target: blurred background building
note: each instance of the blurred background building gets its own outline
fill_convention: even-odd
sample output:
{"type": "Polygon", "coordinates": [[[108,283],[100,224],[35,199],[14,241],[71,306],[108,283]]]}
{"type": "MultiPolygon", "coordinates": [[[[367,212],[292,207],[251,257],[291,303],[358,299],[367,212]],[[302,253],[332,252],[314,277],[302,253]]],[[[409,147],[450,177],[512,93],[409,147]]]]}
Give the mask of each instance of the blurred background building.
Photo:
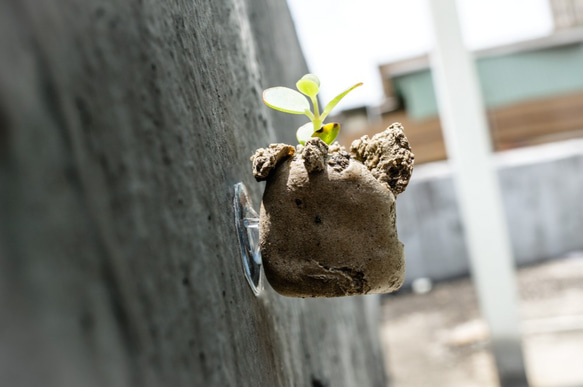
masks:
{"type": "MultiPolygon", "coordinates": [[[[583,138],[583,0],[551,0],[555,30],[550,35],[535,39],[479,50],[474,53],[495,151],[503,150],[573,138],[583,138]]],[[[416,164],[445,159],[446,155],[439,119],[428,54],[382,64],[379,69],[385,97],[379,105],[347,109],[336,119],[343,123],[341,142],[347,144],[363,135],[376,133],[396,121],[403,123],[407,131],[407,135],[416,154],[416,164]]]]}
{"type": "Polygon", "coordinates": [[[579,26],[583,26],[583,1],[579,0],[550,0],[553,17],[554,25],[557,30],[573,28],[579,26]]]}

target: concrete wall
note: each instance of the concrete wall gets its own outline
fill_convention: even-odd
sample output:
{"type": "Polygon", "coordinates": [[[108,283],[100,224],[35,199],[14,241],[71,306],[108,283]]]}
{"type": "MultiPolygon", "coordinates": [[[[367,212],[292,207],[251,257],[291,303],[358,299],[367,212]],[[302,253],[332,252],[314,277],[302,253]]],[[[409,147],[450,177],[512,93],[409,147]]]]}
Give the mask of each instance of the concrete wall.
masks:
{"type": "MultiPolygon", "coordinates": [[[[574,140],[497,153],[495,159],[498,170],[510,236],[517,264],[527,264],[554,257],[575,250],[583,250],[583,139],[574,140]]],[[[397,221],[399,236],[405,245],[407,268],[407,283],[416,278],[425,277],[439,280],[467,274],[469,270],[468,254],[464,239],[464,230],[456,200],[451,168],[446,161],[422,165],[416,169],[409,187],[397,200],[397,221]]]]}
{"type": "Polygon", "coordinates": [[[285,299],[268,288],[260,298],[254,296],[242,274],[232,208],[232,185],[241,180],[247,184],[258,207],[262,187],[252,179],[249,155],[277,139],[293,140],[297,119],[269,111],[260,100],[263,87],[292,84],[307,71],[284,1],[268,0],[148,0],[83,2],[69,1],[8,0],[0,3],[0,379],[3,386],[113,387],[118,386],[384,386],[386,382],[377,329],[378,299],[360,297],[324,300],[285,299]]]}

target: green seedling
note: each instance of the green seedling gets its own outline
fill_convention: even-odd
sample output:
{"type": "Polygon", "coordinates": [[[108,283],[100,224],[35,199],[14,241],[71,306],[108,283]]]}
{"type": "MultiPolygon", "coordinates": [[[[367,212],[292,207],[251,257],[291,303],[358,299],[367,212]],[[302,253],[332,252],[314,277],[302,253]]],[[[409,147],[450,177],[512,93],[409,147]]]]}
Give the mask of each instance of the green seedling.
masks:
{"type": "Polygon", "coordinates": [[[344,96],[357,87],[362,85],[362,83],[358,83],[339,94],[331,101],[326,106],[320,115],[317,97],[319,91],[320,83],[318,77],[312,74],[305,74],[295,85],[300,92],[286,87],[275,87],[266,89],[263,93],[263,99],[264,103],[273,109],[292,114],[305,114],[311,121],[298,128],[296,135],[299,143],[303,145],[311,137],[319,137],[329,145],[335,140],[340,130],[340,123],[333,123],[323,124],[325,119],[344,96]],[[313,112],[310,108],[309,98],[312,104],[313,112]]]}

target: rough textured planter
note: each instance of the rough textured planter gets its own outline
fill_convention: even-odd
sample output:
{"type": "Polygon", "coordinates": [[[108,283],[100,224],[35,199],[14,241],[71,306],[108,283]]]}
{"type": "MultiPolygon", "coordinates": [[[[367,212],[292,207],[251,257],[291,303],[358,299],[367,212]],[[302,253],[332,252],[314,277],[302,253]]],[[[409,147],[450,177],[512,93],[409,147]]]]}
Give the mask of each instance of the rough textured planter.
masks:
{"type": "Polygon", "coordinates": [[[406,187],[412,172],[414,158],[400,124],[396,123],[371,139],[366,136],[353,142],[349,153],[337,144],[328,146],[318,138],[309,139],[305,147],[299,146],[297,150],[285,144],[275,144],[266,149],[259,149],[252,158],[256,180],[267,180],[260,213],[260,245],[266,277],[273,288],[282,295],[298,297],[330,297],[374,293],[386,293],[398,289],[403,282],[405,269],[402,243],[398,240],[396,228],[395,199],[406,187]]]}

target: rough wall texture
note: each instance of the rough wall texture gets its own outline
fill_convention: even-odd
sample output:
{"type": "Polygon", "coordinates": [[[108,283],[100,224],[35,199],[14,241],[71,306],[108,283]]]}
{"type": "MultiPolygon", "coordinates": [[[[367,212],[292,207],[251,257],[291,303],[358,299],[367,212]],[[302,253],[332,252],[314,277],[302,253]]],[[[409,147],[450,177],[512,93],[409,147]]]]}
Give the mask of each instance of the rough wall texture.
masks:
{"type": "Polygon", "coordinates": [[[253,182],[248,159],[255,149],[275,140],[276,127],[289,129],[276,140],[292,142],[294,127],[298,122],[270,112],[259,102],[262,87],[291,83],[306,70],[284,2],[263,0],[163,1],[145,0],[100,2],[9,0],[0,3],[0,260],[0,376],[3,385],[18,386],[384,386],[385,378],[377,335],[375,298],[350,298],[326,300],[286,299],[267,288],[263,296],[254,297],[241,272],[231,204],[233,184],[242,180],[251,189],[257,209],[262,186],[253,182]]]}

